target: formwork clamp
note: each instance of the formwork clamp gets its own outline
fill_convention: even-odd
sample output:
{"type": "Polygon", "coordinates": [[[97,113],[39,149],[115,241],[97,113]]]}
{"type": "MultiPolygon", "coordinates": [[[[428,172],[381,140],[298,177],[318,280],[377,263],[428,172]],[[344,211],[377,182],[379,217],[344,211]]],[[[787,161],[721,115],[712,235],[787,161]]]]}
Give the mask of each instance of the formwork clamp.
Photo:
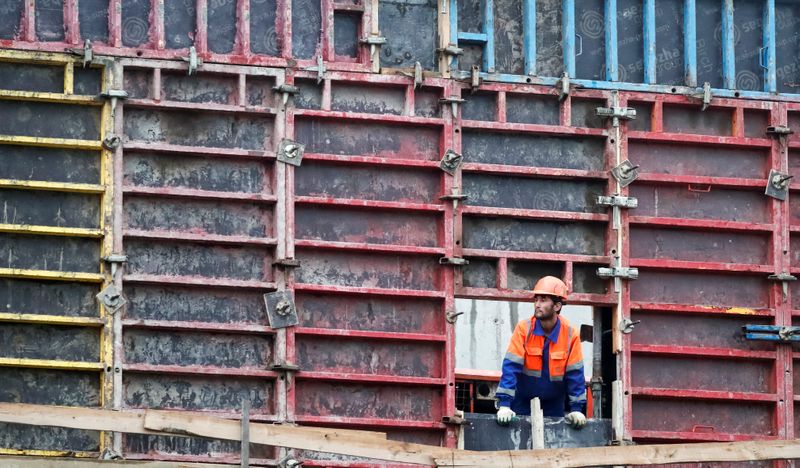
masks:
{"type": "Polygon", "coordinates": [[[696,93],[688,95],[693,98],[702,100],[702,104],[701,111],[705,111],[710,105],[713,97],[711,89],[711,84],[708,82],[704,82],[701,93],[696,93]]]}
{"type": "Polygon", "coordinates": [[[287,104],[289,96],[293,96],[294,95],[299,94],[300,90],[297,86],[286,84],[282,84],[272,88],[273,92],[282,94],[282,102],[284,106],[287,104]]]}
{"type": "Polygon", "coordinates": [[[797,281],[797,277],[794,276],[788,273],[776,273],[768,276],[768,280],[773,281],[780,281],[782,284],[782,295],[784,302],[788,296],[788,283],[793,281],[797,281]]]}
{"type": "Polygon", "coordinates": [[[82,57],[82,63],[83,69],[90,65],[93,60],[93,46],[91,40],[85,39],[83,48],[68,48],[67,50],[70,54],[82,57]]]}
{"type": "Polygon", "coordinates": [[[745,334],[744,336],[746,340],[765,341],[794,342],[800,342],[800,327],[792,326],[764,325],[754,325],[750,324],[742,327],[745,334]]]}
{"type": "Polygon", "coordinates": [[[326,69],[322,56],[318,55],[316,59],[316,65],[314,66],[304,68],[304,70],[309,71],[316,71],[317,75],[316,83],[319,85],[322,81],[324,79],[324,75],[327,70],[326,69]]]}
{"type": "Polygon", "coordinates": [[[455,119],[458,113],[458,105],[466,102],[466,100],[461,98],[457,96],[450,96],[439,99],[440,104],[449,104],[451,107],[452,115],[455,119]]]}
{"type": "Polygon", "coordinates": [[[624,120],[628,121],[636,119],[636,111],[634,108],[614,106],[615,107],[596,107],[596,116],[606,119],[612,119],[612,124],[615,128],[619,126],[620,120],[624,120]]]}
{"type": "Polygon", "coordinates": [[[452,149],[448,149],[443,156],[440,162],[440,168],[445,172],[451,175],[454,175],[456,171],[461,165],[463,161],[463,156],[452,149]]]}
{"type": "Polygon", "coordinates": [[[597,196],[597,204],[601,206],[605,206],[623,208],[630,209],[638,207],[638,199],[634,197],[630,197],[615,195],[610,196],[597,196]]]}
{"type": "Polygon", "coordinates": [[[377,59],[375,55],[379,48],[381,46],[387,43],[387,39],[382,36],[373,34],[364,38],[359,41],[360,44],[370,46],[370,57],[373,61],[377,59]]]}
{"type": "Polygon", "coordinates": [[[563,101],[570,93],[570,77],[568,72],[564,72],[562,76],[556,83],[556,87],[558,91],[559,101],[563,101]]]}
{"type": "Polygon", "coordinates": [[[470,262],[466,259],[458,257],[442,257],[438,260],[440,265],[465,266],[470,262]]]}
{"type": "Polygon", "coordinates": [[[605,278],[616,278],[632,280],[638,279],[639,273],[638,268],[632,267],[601,267],[596,270],[597,277],[605,278]]]}
{"type": "Polygon", "coordinates": [[[420,62],[418,60],[414,65],[413,72],[401,71],[399,73],[404,76],[410,77],[414,79],[414,89],[418,88],[422,85],[423,79],[423,70],[420,62]]]}
{"type": "Polygon", "coordinates": [[[785,200],[788,194],[790,182],[794,176],[787,173],[783,173],[779,171],[772,169],[768,176],[768,183],[765,190],[765,195],[782,201],[785,200]]]}
{"type": "Polygon", "coordinates": [[[189,48],[189,55],[186,57],[181,57],[182,60],[188,63],[187,75],[191,75],[195,74],[203,62],[198,56],[195,45],[189,48]]]}

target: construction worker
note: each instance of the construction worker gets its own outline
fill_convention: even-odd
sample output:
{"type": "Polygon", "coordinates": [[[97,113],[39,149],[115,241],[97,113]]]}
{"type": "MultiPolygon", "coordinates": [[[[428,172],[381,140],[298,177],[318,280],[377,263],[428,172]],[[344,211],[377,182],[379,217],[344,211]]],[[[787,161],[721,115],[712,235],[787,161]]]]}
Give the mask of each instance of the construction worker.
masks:
{"type": "Polygon", "coordinates": [[[502,375],[496,393],[499,408],[496,419],[499,424],[506,425],[517,415],[531,415],[530,402],[535,396],[540,399],[544,416],[563,417],[567,413],[566,420],[578,430],[586,424],[586,417],[582,412],[586,402],[585,380],[580,335],[560,313],[568,295],[568,289],[564,282],[555,277],[545,276],[538,281],[533,289],[535,311],[533,316],[518,323],[512,335],[508,349],[502,364],[502,375]]]}

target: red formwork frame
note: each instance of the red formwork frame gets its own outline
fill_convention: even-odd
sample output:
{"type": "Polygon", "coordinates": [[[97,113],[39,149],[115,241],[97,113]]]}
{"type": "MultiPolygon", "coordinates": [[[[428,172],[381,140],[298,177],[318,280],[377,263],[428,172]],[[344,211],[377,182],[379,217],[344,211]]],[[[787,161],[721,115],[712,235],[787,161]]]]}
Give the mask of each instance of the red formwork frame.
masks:
{"type": "MultiPolygon", "coordinates": [[[[708,391],[693,389],[664,389],[630,386],[630,365],[624,367],[625,390],[634,396],[628,403],[628,416],[625,420],[626,432],[634,438],[650,440],[665,440],[727,441],[760,438],[794,438],[791,350],[785,345],[777,345],[776,351],[752,351],[684,346],[632,345],[628,334],[625,338],[625,356],[629,363],[632,353],[740,360],[765,360],[773,363],[771,393],[708,391]],[[637,395],[717,401],[768,402],[773,406],[773,435],[702,432],[669,432],[632,429],[634,414],[630,403],[637,395]]],[[[745,136],[745,110],[766,111],[769,126],[787,125],[786,104],[730,99],[713,99],[714,108],[726,108],[732,111],[731,136],[689,135],[663,132],[663,104],[698,106],[697,101],[687,97],[641,93],[625,93],[627,100],[652,103],[652,128],[650,132],[628,131],[627,140],[685,143],[721,147],[760,149],[768,154],[764,175],[772,168],[783,172],[787,170],[787,152],[778,138],[745,136]]],[[[789,251],[788,220],[789,203],[769,198],[770,223],[735,222],[716,220],[682,220],[667,218],[636,216],[635,211],[631,212],[627,221],[630,225],[649,226],[680,226],[711,231],[760,232],[771,236],[768,264],[758,265],[699,261],[683,261],[659,259],[630,259],[630,265],[642,268],[663,270],[753,273],[762,276],[787,271],[787,255],[789,251]]],[[[696,185],[711,188],[721,187],[742,188],[759,191],[768,184],[766,179],[654,174],[644,168],[638,180],[656,183],[696,185]]],[[[746,317],[769,317],[778,326],[792,325],[788,298],[782,298],[781,284],[769,285],[770,306],[766,308],[741,310],[738,316],[746,324],[746,317]]],[[[688,304],[669,304],[631,301],[631,311],[666,311],[705,316],[729,316],[738,312],[728,307],[713,307],[688,304]]]]}
{"type": "MultiPolygon", "coordinates": [[[[400,126],[407,124],[420,125],[440,129],[440,154],[448,148],[458,150],[454,138],[454,118],[444,105],[440,118],[414,116],[414,82],[408,77],[331,72],[326,74],[321,86],[321,109],[289,109],[287,113],[287,138],[295,138],[295,121],[297,117],[311,119],[335,119],[356,124],[360,122],[377,122],[400,126]],[[402,115],[385,115],[332,111],[332,83],[344,83],[378,87],[383,86],[404,90],[404,107],[402,115]]],[[[287,255],[294,257],[296,247],[312,250],[343,251],[357,253],[398,253],[433,257],[453,257],[457,248],[453,243],[454,218],[452,205],[447,203],[419,203],[315,197],[293,195],[294,177],[299,168],[287,166],[287,226],[295,224],[294,205],[350,208],[436,214],[440,220],[438,247],[388,245],[296,239],[293,230],[289,229],[287,255]]],[[[299,327],[288,330],[288,359],[294,359],[295,340],[298,335],[330,336],[441,343],[445,352],[440,378],[356,375],[338,376],[327,373],[302,372],[295,378],[345,380],[368,383],[375,382],[402,385],[432,385],[443,389],[443,415],[453,415],[447,408],[455,409],[455,365],[454,361],[455,339],[453,326],[447,324],[445,334],[439,336],[413,333],[392,333],[333,330],[299,327]]],[[[289,275],[287,287],[297,292],[320,292],[330,295],[373,297],[426,297],[440,301],[441,317],[454,309],[453,282],[453,267],[441,266],[439,291],[396,290],[368,287],[327,286],[298,283],[293,274],[289,275]]],[[[455,428],[440,421],[418,422],[391,421],[378,418],[356,418],[297,416],[294,397],[295,385],[291,385],[288,395],[290,413],[297,422],[318,425],[353,425],[384,430],[392,428],[444,430],[442,442],[448,446],[455,446],[455,428]]],[[[439,171],[438,161],[388,158],[373,156],[354,156],[305,152],[304,161],[340,164],[346,166],[411,168],[429,171],[439,171]]],[[[453,83],[448,80],[428,79],[424,85],[439,90],[442,98],[453,92],[453,83]]],[[[457,179],[442,172],[440,178],[442,195],[450,192],[457,179]]],[[[299,71],[287,75],[287,83],[293,84],[295,79],[313,80],[317,77],[316,73],[299,71]]],[[[327,466],[351,466],[352,462],[323,461],[317,462],[309,460],[305,464],[327,466]]]]}
{"type": "MultiPolygon", "coordinates": [[[[316,60],[298,60],[292,57],[292,5],[290,0],[277,0],[276,28],[279,39],[280,49],[278,57],[252,53],[250,30],[250,0],[236,0],[236,33],[234,49],[230,54],[217,54],[208,49],[208,0],[196,0],[195,36],[194,45],[200,59],[208,62],[280,67],[292,66],[303,67],[316,67],[316,60]]],[[[93,43],[93,53],[138,58],[167,59],[181,59],[188,56],[189,48],[167,49],[165,43],[164,8],[165,0],[150,0],[150,22],[148,34],[149,41],[137,47],[126,47],[122,42],[122,3],[118,1],[109,1],[108,20],[108,43],[93,43]]],[[[369,47],[360,46],[356,58],[339,56],[334,53],[333,11],[361,13],[358,35],[358,41],[367,36],[367,31],[376,32],[377,2],[368,0],[358,3],[338,3],[332,0],[323,0],[321,4],[321,34],[317,52],[330,70],[369,71],[373,68],[369,47]]],[[[63,0],[63,9],[65,34],[62,42],[37,41],[35,0],[25,0],[21,27],[18,37],[12,40],[0,40],[0,47],[56,52],[82,47],[83,43],[80,38],[78,14],[78,0],[63,0]]]]}
{"type": "MultiPolygon", "coordinates": [[[[116,85],[122,88],[125,71],[130,69],[143,70],[151,76],[149,99],[132,98],[119,105],[115,117],[115,127],[117,135],[124,135],[124,107],[138,109],[195,111],[240,115],[273,116],[272,141],[265,142],[266,150],[255,151],[231,148],[208,148],[149,142],[128,142],[116,149],[115,160],[114,246],[116,252],[124,252],[126,238],[153,241],[177,241],[215,245],[260,246],[274,248],[274,259],[284,255],[286,243],[285,214],[285,176],[281,164],[276,164],[276,154],[272,147],[283,138],[285,106],[278,97],[270,108],[248,105],[246,84],[249,77],[271,78],[277,86],[284,83],[284,70],[226,65],[205,65],[209,73],[238,77],[235,104],[197,103],[162,100],[161,71],[185,72],[185,65],[175,62],[128,59],[116,63],[116,85]],[[156,197],[179,200],[206,200],[224,202],[246,202],[273,207],[273,234],[263,238],[129,229],[123,229],[125,212],[123,198],[138,196],[156,197]],[[265,175],[270,173],[266,166],[273,166],[271,184],[261,193],[238,193],[169,187],[154,187],[128,186],[124,181],[123,159],[125,151],[181,155],[194,155],[222,161],[254,161],[264,164],[265,175]]],[[[252,421],[269,422],[286,421],[286,377],[280,372],[266,369],[141,364],[126,362],[122,341],[125,330],[176,331],[197,331],[211,333],[238,333],[244,335],[269,336],[273,339],[273,361],[286,362],[286,329],[273,329],[266,324],[205,323],[190,321],[123,319],[115,316],[115,363],[122,371],[116,373],[114,408],[120,409],[126,406],[122,401],[123,375],[129,373],[152,375],[188,375],[251,378],[258,378],[273,382],[276,396],[270,412],[252,411],[249,417],[252,421]]],[[[275,280],[240,280],[137,274],[117,275],[115,284],[122,289],[123,283],[162,284],[174,286],[199,286],[264,291],[282,289],[286,282],[283,270],[269,262],[264,265],[264,272],[270,271],[275,280]]],[[[201,461],[209,458],[196,455],[172,455],[168,453],[126,453],[126,457],[133,459],[172,459],[182,461],[201,461]]],[[[229,418],[241,418],[240,410],[233,408],[227,411],[205,410],[211,414],[229,418]]],[[[214,457],[226,463],[238,463],[238,454],[219,454],[214,457]]],[[[276,464],[277,454],[271,458],[250,458],[253,463],[276,464]]],[[[125,451],[120,434],[115,434],[114,446],[117,451],[125,451]]]]}

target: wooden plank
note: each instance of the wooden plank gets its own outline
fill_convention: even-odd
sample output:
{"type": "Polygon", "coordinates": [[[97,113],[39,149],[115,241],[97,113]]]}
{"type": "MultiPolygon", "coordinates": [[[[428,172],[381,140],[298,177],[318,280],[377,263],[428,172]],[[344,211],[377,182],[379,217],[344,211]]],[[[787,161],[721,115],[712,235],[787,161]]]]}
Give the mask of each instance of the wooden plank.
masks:
{"type": "Polygon", "coordinates": [[[198,463],[178,462],[155,462],[139,461],[117,460],[106,460],[52,457],[8,456],[0,456],[0,466],[7,468],[90,468],[117,467],[154,468],[220,468],[228,465],[198,463]]]}
{"type": "Polygon", "coordinates": [[[616,465],[644,465],[720,461],[747,461],[792,459],[800,457],[800,440],[764,440],[758,441],[713,443],[594,447],[585,448],[515,451],[466,452],[456,451],[448,458],[436,458],[437,466],[458,467],[468,467],[491,466],[497,468],[532,468],[559,467],[563,468],[616,465]]]}
{"type": "Polygon", "coordinates": [[[532,449],[541,449],[545,448],[544,443],[544,418],[541,406],[540,399],[538,397],[531,399],[531,418],[532,440],[532,449]]]}
{"type": "MultiPolygon", "coordinates": [[[[452,450],[440,447],[386,440],[377,440],[373,437],[364,438],[360,435],[353,435],[349,430],[331,429],[316,429],[268,424],[250,424],[250,442],[259,444],[370,458],[395,462],[428,465],[433,465],[435,457],[446,458],[452,454],[452,450]]],[[[148,410],[145,414],[145,428],[157,431],[186,435],[229,440],[241,440],[241,428],[239,422],[217,418],[195,413],[189,414],[174,412],[148,410]]]]}

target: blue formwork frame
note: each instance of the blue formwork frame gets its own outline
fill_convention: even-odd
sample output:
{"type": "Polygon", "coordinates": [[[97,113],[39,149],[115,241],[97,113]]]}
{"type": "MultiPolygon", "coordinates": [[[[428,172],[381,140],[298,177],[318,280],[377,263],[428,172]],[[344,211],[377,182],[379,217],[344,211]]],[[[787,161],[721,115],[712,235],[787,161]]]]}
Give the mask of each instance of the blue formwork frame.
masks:
{"type": "Polygon", "coordinates": [[[722,18],[721,22],[722,26],[721,34],[722,48],[722,56],[723,80],[724,88],[729,89],[736,89],[735,52],[734,14],[733,0],[722,0],[722,18]]]}
{"type": "MultiPolygon", "coordinates": [[[[716,88],[712,90],[713,96],[796,101],[800,98],[797,94],[777,94],[776,23],[776,0],[720,0],[722,15],[721,19],[722,65],[723,89],[716,88]],[[763,43],[759,53],[759,62],[763,70],[765,88],[761,91],[748,91],[736,90],[736,66],[734,2],[763,1],[763,43]]],[[[575,0],[562,0],[562,44],[564,68],[575,85],[586,88],[679,94],[696,94],[700,92],[703,84],[698,82],[697,47],[697,25],[696,20],[697,0],[684,0],[683,7],[684,50],[684,66],[685,86],[658,85],[656,43],[656,0],[642,0],[644,77],[644,83],[620,83],[618,66],[617,0],[605,0],[604,6],[605,50],[605,80],[587,80],[575,79],[576,62],[582,51],[582,38],[576,33],[575,0]]],[[[485,0],[483,15],[483,29],[481,33],[458,32],[457,0],[449,0],[451,9],[450,20],[451,37],[455,38],[456,44],[477,44],[483,46],[483,60],[481,77],[488,81],[556,85],[560,77],[537,77],[536,0],[523,0],[524,75],[495,73],[494,22],[493,0],[485,0]]],[[[469,71],[457,71],[457,61],[453,60],[453,75],[458,78],[467,78],[469,71]]]]}
{"type": "Polygon", "coordinates": [[[685,82],[687,86],[694,87],[698,86],[697,74],[696,19],[696,0],[684,0],[684,64],[685,82]]]}
{"type": "Polygon", "coordinates": [[[763,35],[763,44],[761,52],[766,52],[760,55],[762,67],[764,68],[764,92],[777,93],[777,80],[776,76],[777,72],[776,59],[776,11],[775,0],[764,0],[763,35]]]}
{"type": "MultiPolygon", "coordinates": [[[[459,31],[458,24],[458,7],[457,0],[450,0],[450,34],[451,38],[455,38],[455,45],[473,44],[482,46],[482,71],[490,73],[494,73],[495,69],[494,24],[494,11],[493,0],[485,0],[484,4],[482,33],[463,32],[459,31]]],[[[452,71],[458,70],[458,61],[453,59],[451,67],[452,71]]]]}
{"type": "Polygon", "coordinates": [[[605,0],[604,7],[605,47],[605,66],[606,64],[605,76],[607,81],[618,81],[619,74],[618,55],[617,32],[617,0],[605,0]]]}

